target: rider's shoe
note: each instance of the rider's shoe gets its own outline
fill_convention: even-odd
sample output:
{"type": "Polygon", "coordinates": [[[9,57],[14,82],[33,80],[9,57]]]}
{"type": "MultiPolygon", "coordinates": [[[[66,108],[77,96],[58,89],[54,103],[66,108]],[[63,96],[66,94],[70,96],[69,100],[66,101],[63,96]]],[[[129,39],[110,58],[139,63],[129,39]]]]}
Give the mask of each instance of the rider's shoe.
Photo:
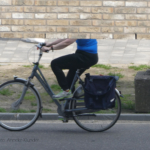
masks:
{"type": "Polygon", "coordinates": [[[57,100],[61,99],[66,98],[71,98],[73,96],[71,92],[71,90],[70,90],[67,92],[62,90],[61,92],[56,95],[53,95],[52,98],[55,99],[59,99],[57,100]]]}

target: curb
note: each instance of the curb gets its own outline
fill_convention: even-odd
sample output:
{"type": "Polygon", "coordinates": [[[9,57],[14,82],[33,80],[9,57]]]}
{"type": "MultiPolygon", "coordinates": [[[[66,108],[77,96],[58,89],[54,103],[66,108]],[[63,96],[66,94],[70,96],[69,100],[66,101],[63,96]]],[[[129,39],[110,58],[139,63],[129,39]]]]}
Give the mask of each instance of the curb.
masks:
{"type": "MultiPolygon", "coordinates": [[[[120,121],[150,121],[150,114],[121,114],[119,118],[120,121]]],[[[38,119],[40,120],[58,120],[59,118],[58,119],[58,114],[56,113],[43,113],[42,116],[44,117],[40,118],[38,119]]]]}
{"type": "MultiPolygon", "coordinates": [[[[119,120],[122,121],[150,121],[150,114],[121,114],[119,120]]],[[[40,120],[58,120],[59,118],[58,114],[56,113],[42,113],[42,118],[37,119],[40,120]]],[[[21,118],[19,119],[24,120],[33,119],[33,117],[34,117],[32,113],[27,113],[29,114],[20,114],[19,118],[20,116],[21,118]]],[[[0,115],[3,119],[5,116],[5,120],[11,120],[9,119],[13,116],[12,115],[14,116],[14,114],[0,113],[0,115]]],[[[101,119],[102,116],[100,116],[101,119]]],[[[103,114],[99,114],[101,115],[103,114]]],[[[110,115],[111,117],[111,114],[110,115]]]]}
{"type": "Polygon", "coordinates": [[[123,120],[136,121],[150,121],[150,114],[121,114],[119,120],[123,120]]]}

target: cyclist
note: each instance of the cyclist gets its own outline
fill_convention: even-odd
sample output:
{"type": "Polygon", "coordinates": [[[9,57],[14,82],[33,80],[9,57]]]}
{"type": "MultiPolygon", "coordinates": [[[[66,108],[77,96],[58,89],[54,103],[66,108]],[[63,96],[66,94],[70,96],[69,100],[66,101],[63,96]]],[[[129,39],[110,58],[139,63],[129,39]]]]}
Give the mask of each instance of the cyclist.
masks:
{"type": "Polygon", "coordinates": [[[75,53],[59,57],[59,58],[54,59],[51,63],[51,67],[57,79],[58,83],[62,89],[62,91],[56,95],[53,95],[53,98],[58,99],[66,98],[72,97],[72,93],[74,92],[75,88],[75,86],[72,91],[70,89],[75,73],[78,70],[76,69],[80,69],[80,71],[79,75],[80,75],[88,68],[92,66],[98,62],[97,45],[97,40],[95,39],[60,39],[53,42],[45,42],[45,46],[43,46],[41,50],[44,52],[48,50],[48,51],[53,50],[60,50],[70,45],[75,42],[77,43],[77,49],[75,53]],[[65,78],[65,75],[62,69],[69,69],[67,76],[65,78]]]}

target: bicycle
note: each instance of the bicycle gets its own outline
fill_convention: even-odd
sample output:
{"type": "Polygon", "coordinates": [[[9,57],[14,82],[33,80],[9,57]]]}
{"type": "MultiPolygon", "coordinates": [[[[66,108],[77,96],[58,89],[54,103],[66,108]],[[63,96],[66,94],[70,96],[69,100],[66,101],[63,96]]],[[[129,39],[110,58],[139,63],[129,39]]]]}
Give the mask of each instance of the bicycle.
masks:
{"type": "MultiPolygon", "coordinates": [[[[35,76],[41,84],[49,95],[51,97],[53,96],[53,92],[41,71],[39,67],[39,63],[43,54],[41,50],[42,46],[40,42],[37,46],[40,50],[39,53],[39,57],[37,62],[33,62],[34,66],[31,74],[27,80],[14,76],[14,80],[9,81],[4,83],[0,86],[0,102],[1,100],[0,109],[0,125],[1,127],[10,131],[19,131],[24,130],[32,126],[36,122],[39,117],[42,117],[42,108],[43,110],[40,94],[31,81],[35,76]]],[[[121,104],[120,99],[121,93],[115,88],[115,107],[110,109],[104,110],[93,110],[85,108],[84,97],[84,83],[81,79],[78,74],[81,68],[79,68],[76,72],[72,83],[71,88],[72,89],[78,79],[79,81],[79,86],[75,90],[72,98],[66,98],[59,100],[53,99],[53,100],[57,106],[57,110],[58,114],[62,119],[63,122],[66,123],[73,119],[78,126],[87,131],[96,132],[101,132],[109,129],[116,123],[119,118],[121,111],[121,104]]]]}

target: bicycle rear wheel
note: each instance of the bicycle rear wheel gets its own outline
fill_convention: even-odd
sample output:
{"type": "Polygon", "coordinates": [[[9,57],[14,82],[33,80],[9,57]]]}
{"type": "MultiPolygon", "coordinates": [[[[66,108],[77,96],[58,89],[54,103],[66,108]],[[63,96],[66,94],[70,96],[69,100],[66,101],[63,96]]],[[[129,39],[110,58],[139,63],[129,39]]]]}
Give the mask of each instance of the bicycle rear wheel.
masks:
{"type": "MultiPolygon", "coordinates": [[[[115,107],[110,109],[104,110],[92,110],[86,109],[88,110],[74,111],[73,114],[73,118],[77,125],[83,129],[87,131],[94,132],[101,132],[107,130],[113,126],[117,121],[120,115],[121,111],[121,102],[119,97],[116,92],[115,96],[116,98],[115,103],[115,107]]],[[[72,102],[72,109],[80,109],[85,108],[84,97],[85,96],[81,97],[79,98],[81,99],[76,99],[76,100],[72,102]]]]}
{"type": "Polygon", "coordinates": [[[39,115],[40,109],[39,111],[40,106],[40,102],[39,97],[34,87],[29,87],[26,92],[23,99],[20,102],[20,100],[22,96],[23,89],[25,88],[25,82],[21,81],[17,81],[12,80],[14,81],[9,81],[5,83],[0,86],[0,126],[8,130],[13,131],[20,131],[26,129],[35,123],[39,115]]]}

